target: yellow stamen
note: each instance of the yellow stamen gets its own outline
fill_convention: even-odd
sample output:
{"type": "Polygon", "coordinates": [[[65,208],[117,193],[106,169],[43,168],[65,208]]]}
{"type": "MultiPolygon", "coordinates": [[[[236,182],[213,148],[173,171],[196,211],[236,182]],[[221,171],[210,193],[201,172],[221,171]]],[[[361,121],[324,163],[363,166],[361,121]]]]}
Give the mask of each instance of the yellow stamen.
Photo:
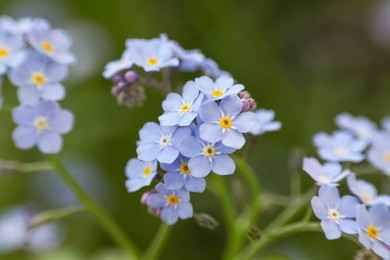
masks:
{"type": "Polygon", "coordinates": [[[225,129],[229,129],[232,125],[232,120],[230,118],[226,117],[222,117],[220,120],[220,126],[225,129]]]}
{"type": "Polygon", "coordinates": [[[49,118],[40,116],[36,118],[33,123],[34,127],[39,131],[43,131],[48,129],[49,128],[49,124],[48,119],[49,118]]]}
{"type": "Polygon", "coordinates": [[[370,238],[377,239],[379,235],[379,230],[377,229],[378,228],[372,225],[370,225],[369,227],[368,225],[367,232],[367,233],[370,238]]]}
{"type": "Polygon", "coordinates": [[[179,197],[177,195],[173,194],[172,194],[166,197],[166,199],[168,204],[176,206],[174,205],[177,205],[179,202],[179,197]]]}
{"type": "Polygon", "coordinates": [[[44,84],[45,84],[46,80],[46,78],[44,74],[40,72],[34,72],[33,74],[32,72],[31,79],[32,83],[38,87],[44,84]]]}
{"type": "Polygon", "coordinates": [[[389,164],[390,162],[390,152],[387,152],[384,157],[385,157],[385,159],[389,164]]]}
{"type": "Polygon", "coordinates": [[[361,194],[361,197],[367,202],[371,202],[372,200],[372,198],[365,194],[361,194]]]}
{"type": "Polygon", "coordinates": [[[189,104],[183,104],[181,108],[181,112],[183,113],[187,113],[186,112],[190,111],[191,107],[189,104]]]}
{"type": "Polygon", "coordinates": [[[152,167],[150,166],[146,166],[148,167],[145,167],[143,175],[145,176],[143,177],[146,177],[150,175],[152,171],[152,167]]]}
{"type": "Polygon", "coordinates": [[[220,90],[217,89],[213,91],[212,92],[211,94],[215,97],[221,97],[224,93],[220,90]]]}
{"type": "Polygon", "coordinates": [[[158,64],[159,62],[160,61],[156,58],[151,57],[153,58],[148,58],[147,61],[148,64],[152,66],[154,66],[158,64]]]}
{"type": "Polygon", "coordinates": [[[51,53],[55,50],[54,49],[51,43],[47,41],[42,41],[41,44],[43,50],[47,53],[51,53]]]}
{"type": "Polygon", "coordinates": [[[5,47],[0,47],[0,58],[4,58],[8,56],[9,54],[9,49],[5,47]]]}
{"type": "Polygon", "coordinates": [[[213,157],[215,154],[215,148],[213,146],[209,145],[208,145],[203,148],[203,152],[204,156],[208,157],[209,158],[213,157]]]}
{"type": "Polygon", "coordinates": [[[187,162],[183,162],[180,167],[180,171],[183,175],[187,175],[190,174],[190,170],[188,166],[188,163],[187,162]]]}

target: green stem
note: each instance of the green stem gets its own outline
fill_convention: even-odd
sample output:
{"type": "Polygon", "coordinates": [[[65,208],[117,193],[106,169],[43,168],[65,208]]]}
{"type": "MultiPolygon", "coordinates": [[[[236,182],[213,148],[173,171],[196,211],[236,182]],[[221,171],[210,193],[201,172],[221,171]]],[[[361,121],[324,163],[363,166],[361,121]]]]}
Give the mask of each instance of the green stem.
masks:
{"type": "Polygon", "coordinates": [[[15,175],[15,173],[30,173],[40,171],[49,170],[53,169],[53,168],[50,162],[45,161],[39,162],[26,163],[22,163],[17,161],[6,161],[2,163],[0,171],[0,175],[2,176],[6,176],[15,175]]]}
{"type": "Polygon", "coordinates": [[[31,222],[30,226],[34,228],[48,223],[53,221],[57,221],[64,218],[74,215],[84,213],[87,211],[84,206],[78,205],[73,205],[67,207],[54,210],[49,210],[41,212],[35,216],[31,222]]]}
{"type": "Polygon", "coordinates": [[[158,231],[153,240],[149,246],[147,250],[143,256],[142,259],[146,260],[150,260],[159,259],[159,255],[160,255],[164,247],[167,242],[172,229],[168,224],[162,223],[158,231]]]}
{"type": "Polygon", "coordinates": [[[63,180],[79,199],[80,201],[85,207],[96,219],[102,227],[111,237],[118,245],[122,247],[125,252],[127,253],[128,259],[138,259],[139,254],[137,249],[133,243],[128,239],[123,231],[115,222],[102,208],[98,206],[84,190],[75,180],[59,159],[56,155],[47,155],[47,156],[53,167],[58,173],[63,180]]]}

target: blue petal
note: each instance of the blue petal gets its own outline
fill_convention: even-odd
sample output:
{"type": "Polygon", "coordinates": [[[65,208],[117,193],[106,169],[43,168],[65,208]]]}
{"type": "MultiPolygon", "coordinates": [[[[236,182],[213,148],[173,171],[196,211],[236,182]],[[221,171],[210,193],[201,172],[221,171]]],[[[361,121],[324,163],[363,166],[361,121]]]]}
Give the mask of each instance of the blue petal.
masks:
{"type": "Polygon", "coordinates": [[[169,146],[160,150],[158,154],[157,155],[157,160],[162,163],[171,163],[179,156],[179,152],[177,148],[170,146],[169,146]]]}
{"type": "Polygon", "coordinates": [[[159,125],[155,123],[149,122],[150,123],[146,123],[139,132],[140,139],[145,142],[153,142],[157,140],[161,137],[161,129],[159,125]]]}
{"type": "Polygon", "coordinates": [[[340,199],[339,192],[337,188],[336,187],[322,186],[321,187],[319,191],[319,197],[323,202],[326,205],[330,208],[336,209],[339,203],[340,199]]]}
{"type": "Polygon", "coordinates": [[[128,191],[129,192],[133,192],[137,191],[141,188],[150,184],[150,183],[145,182],[145,179],[130,179],[126,181],[125,184],[128,191]]]}
{"type": "Polygon", "coordinates": [[[235,130],[231,129],[229,130],[227,130],[222,137],[222,143],[226,146],[231,147],[236,149],[240,149],[244,146],[245,142],[245,139],[241,133],[235,130]]]}
{"type": "Polygon", "coordinates": [[[162,115],[158,117],[160,124],[164,126],[173,126],[178,125],[182,118],[182,114],[179,112],[167,112],[162,115]]]}
{"type": "Polygon", "coordinates": [[[150,207],[158,209],[164,207],[165,203],[166,205],[166,200],[163,195],[156,193],[155,194],[151,194],[147,199],[147,205],[150,207]]]}
{"type": "Polygon", "coordinates": [[[183,139],[178,148],[179,148],[180,152],[181,153],[185,156],[189,158],[191,158],[197,156],[202,153],[203,146],[202,145],[201,141],[197,138],[193,136],[188,135],[183,139]]]}
{"type": "Polygon", "coordinates": [[[190,191],[193,192],[200,192],[200,193],[204,192],[204,191],[206,187],[206,182],[204,178],[199,178],[191,176],[187,179],[187,183],[185,184],[185,188],[190,191]]]}
{"type": "Polygon", "coordinates": [[[199,111],[199,115],[202,121],[207,123],[218,122],[222,116],[222,112],[219,107],[217,103],[213,101],[209,101],[201,105],[199,111]]]}
{"type": "Polygon", "coordinates": [[[204,140],[211,143],[215,143],[221,140],[222,130],[222,129],[218,124],[212,123],[203,123],[199,128],[200,137],[204,140]]]}
{"type": "Polygon", "coordinates": [[[177,222],[178,218],[177,212],[171,207],[167,207],[169,208],[164,208],[161,213],[161,219],[168,224],[171,225],[177,222]]]}
{"type": "Polygon", "coordinates": [[[65,95],[65,90],[63,86],[61,84],[57,83],[52,83],[54,84],[46,85],[44,86],[41,91],[40,96],[45,100],[55,100],[55,101],[64,99],[65,95]]]}
{"type": "Polygon", "coordinates": [[[45,132],[40,136],[38,142],[37,140],[39,150],[43,153],[50,154],[54,154],[59,153],[62,147],[63,141],[61,137],[61,136],[56,133],[52,132],[45,132]]]}
{"type": "Polygon", "coordinates": [[[158,154],[160,150],[158,145],[154,143],[145,143],[147,144],[143,144],[138,147],[137,146],[136,152],[137,150],[138,159],[139,159],[143,161],[151,161],[156,159],[158,154]]]}
{"type": "Polygon", "coordinates": [[[17,127],[14,131],[12,136],[16,146],[20,149],[28,149],[32,147],[36,144],[38,138],[37,133],[35,129],[30,127],[17,127]]]}
{"type": "Polygon", "coordinates": [[[175,190],[180,189],[184,186],[186,180],[185,179],[183,175],[177,172],[169,172],[164,175],[164,181],[167,189],[171,190],[175,190]]]}
{"type": "Polygon", "coordinates": [[[371,248],[374,252],[385,260],[386,260],[390,259],[390,251],[388,247],[382,243],[378,241],[374,241],[371,248]]]}
{"type": "Polygon", "coordinates": [[[185,203],[179,203],[177,210],[178,216],[182,219],[187,219],[192,217],[193,215],[193,208],[191,204],[192,203],[187,202],[185,203]]]}
{"type": "Polygon", "coordinates": [[[19,125],[32,126],[36,115],[31,109],[31,107],[27,106],[20,106],[18,107],[17,107],[12,111],[13,121],[17,124],[19,125]]]}
{"type": "Polygon", "coordinates": [[[311,206],[312,204],[313,211],[317,218],[321,219],[322,220],[327,219],[328,215],[328,211],[326,206],[325,205],[318,196],[314,196],[311,201],[311,206]]]}
{"type": "Polygon", "coordinates": [[[340,228],[344,233],[351,234],[357,234],[358,232],[358,228],[357,224],[354,220],[348,219],[342,219],[340,220],[339,221],[340,228]]]}
{"type": "Polygon", "coordinates": [[[183,88],[183,98],[186,102],[190,102],[194,100],[199,94],[199,90],[196,85],[194,81],[190,81],[186,83],[183,88]]]}
{"type": "Polygon", "coordinates": [[[133,158],[129,160],[125,168],[125,172],[127,177],[132,178],[136,178],[142,175],[143,175],[144,170],[144,166],[142,162],[139,160],[135,158],[133,158]]]}
{"type": "MultiPolygon", "coordinates": [[[[213,160],[211,167],[213,171],[217,174],[222,175],[226,175],[233,174],[235,170],[235,165],[233,160],[228,156],[224,154],[220,154],[222,155],[217,155],[213,160]]],[[[195,176],[198,177],[203,177],[201,176],[195,176]]]]}
{"type": "Polygon", "coordinates": [[[241,133],[246,133],[252,130],[256,125],[258,123],[258,119],[256,115],[252,112],[244,112],[240,114],[233,120],[233,126],[237,128],[241,133]]]}
{"type": "Polygon", "coordinates": [[[224,116],[230,117],[230,118],[235,116],[239,114],[241,112],[243,104],[242,103],[241,99],[236,95],[230,95],[221,100],[220,104],[220,108],[221,108],[224,114],[224,116]]]}
{"type": "Polygon", "coordinates": [[[185,113],[181,119],[179,125],[180,126],[189,126],[191,124],[198,114],[199,113],[195,112],[190,111],[186,113],[185,113]]]}
{"type": "Polygon", "coordinates": [[[72,113],[66,110],[60,110],[54,115],[50,118],[50,122],[51,130],[52,130],[60,134],[64,134],[69,132],[72,129],[74,121],[74,117],[72,113]]]}
{"type": "Polygon", "coordinates": [[[349,218],[355,218],[357,213],[357,208],[359,204],[359,202],[356,197],[355,197],[347,195],[341,198],[340,203],[339,210],[340,214],[349,218]]]}
{"type": "Polygon", "coordinates": [[[169,93],[164,101],[163,100],[162,106],[165,112],[166,111],[175,111],[175,110],[180,108],[182,104],[182,99],[180,95],[176,93],[169,93]]]}
{"type": "Polygon", "coordinates": [[[17,93],[18,97],[19,100],[21,104],[32,105],[38,103],[39,99],[39,94],[38,90],[34,87],[26,86],[27,87],[23,87],[19,88],[17,93]]]}
{"type": "Polygon", "coordinates": [[[321,226],[324,232],[326,237],[328,240],[332,240],[337,239],[341,237],[341,231],[337,224],[333,221],[329,220],[322,220],[321,222],[321,226]]]}
{"type": "Polygon", "coordinates": [[[211,169],[210,162],[206,157],[202,156],[197,156],[190,159],[188,165],[191,172],[191,175],[195,177],[204,177],[208,175],[210,173],[211,169]]]}

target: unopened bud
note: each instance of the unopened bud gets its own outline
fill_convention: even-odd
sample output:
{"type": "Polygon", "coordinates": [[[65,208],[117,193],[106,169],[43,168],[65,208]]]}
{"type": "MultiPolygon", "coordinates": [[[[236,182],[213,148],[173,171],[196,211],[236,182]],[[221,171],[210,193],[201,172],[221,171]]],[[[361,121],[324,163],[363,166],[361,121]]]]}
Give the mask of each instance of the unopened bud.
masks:
{"type": "Polygon", "coordinates": [[[354,260],[380,260],[381,258],[375,254],[370,250],[359,250],[355,256],[354,255],[354,260]]]}
{"type": "Polygon", "coordinates": [[[160,217],[162,209],[160,208],[157,209],[155,208],[148,207],[148,212],[153,215],[159,217],[160,217]]]}
{"type": "Polygon", "coordinates": [[[137,80],[138,76],[138,75],[135,71],[131,70],[127,71],[124,75],[125,80],[129,83],[131,84],[135,82],[137,80]]]}
{"type": "Polygon", "coordinates": [[[249,92],[245,91],[242,91],[238,93],[238,96],[241,100],[243,105],[242,108],[242,112],[246,112],[251,110],[255,110],[257,105],[255,101],[251,96],[249,92]]]}
{"type": "Polygon", "coordinates": [[[147,200],[150,196],[151,195],[157,192],[153,190],[149,190],[151,191],[147,191],[142,195],[141,200],[140,199],[142,205],[147,205],[147,200]]]}
{"type": "Polygon", "coordinates": [[[200,226],[207,229],[212,230],[214,230],[219,224],[213,217],[205,213],[199,213],[194,215],[196,223],[200,226]]]}
{"type": "Polygon", "coordinates": [[[261,239],[261,232],[259,228],[257,227],[251,227],[248,232],[247,235],[248,239],[252,242],[253,242],[257,241],[261,239]]]}
{"type": "Polygon", "coordinates": [[[119,82],[123,81],[123,77],[119,74],[115,74],[111,79],[114,83],[119,83],[119,82]]]}

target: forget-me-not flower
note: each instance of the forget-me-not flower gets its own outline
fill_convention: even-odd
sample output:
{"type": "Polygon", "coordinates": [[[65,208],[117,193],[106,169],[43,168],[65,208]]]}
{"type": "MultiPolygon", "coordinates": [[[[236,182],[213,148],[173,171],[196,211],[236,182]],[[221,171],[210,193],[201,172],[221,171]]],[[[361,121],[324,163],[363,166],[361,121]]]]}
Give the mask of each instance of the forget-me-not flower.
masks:
{"type": "Polygon", "coordinates": [[[153,179],[157,173],[157,162],[156,160],[148,162],[144,162],[132,157],[128,162],[125,168],[125,172],[128,179],[125,184],[129,192],[133,192],[138,190],[143,187],[150,185],[153,179]]]}
{"type": "Polygon", "coordinates": [[[387,117],[383,119],[381,123],[383,128],[387,131],[389,131],[390,133],[390,117],[387,117]]]}
{"type": "Polygon", "coordinates": [[[375,123],[366,118],[367,117],[359,116],[355,117],[348,113],[342,113],[338,115],[337,115],[335,119],[336,124],[341,128],[350,131],[359,139],[367,140],[369,141],[377,131],[377,127],[376,127],[375,123]]]}
{"type": "Polygon", "coordinates": [[[341,165],[338,163],[326,163],[323,165],[320,164],[319,161],[314,158],[304,158],[303,163],[303,170],[307,172],[316,182],[316,185],[320,186],[324,185],[329,186],[339,186],[338,182],[346,176],[352,172],[349,170],[344,170],[343,172],[341,165]]]}
{"type": "Polygon", "coordinates": [[[109,62],[105,67],[103,74],[103,76],[107,79],[111,78],[112,77],[119,72],[126,69],[130,69],[133,65],[134,63],[131,57],[131,52],[128,50],[126,50],[122,55],[121,59],[114,61],[109,62]]]}
{"type": "Polygon", "coordinates": [[[207,58],[200,64],[200,68],[206,75],[210,76],[215,79],[223,75],[230,77],[232,76],[227,72],[222,70],[221,71],[217,63],[213,60],[209,58],[207,58]]]}
{"type": "Polygon", "coordinates": [[[40,98],[46,100],[52,100],[57,101],[63,99],[65,96],[65,91],[63,86],[59,82],[65,78],[67,74],[67,67],[64,65],[49,61],[43,56],[34,52],[30,52],[28,58],[22,65],[11,71],[10,75],[10,79],[12,83],[19,87],[18,96],[21,103],[31,105],[37,103],[40,98]]]}
{"type": "Polygon", "coordinates": [[[350,191],[358,197],[363,203],[367,205],[371,205],[381,203],[385,204],[390,207],[390,196],[386,195],[378,195],[378,193],[376,187],[372,184],[363,180],[357,179],[355,174],[350,174],[347,178],[347,183],[350,191]]]}
{"type": "Polygon", "coordinates": [[[222,75],[215,80],[215,82],[207,76],[203,76],[195,79],[195,82],[200,91],[201,91],[211,100],[219,100],[224,98],[227,96],[235,94],[244,89],[244,86],[241,84],[234,84],[234,79],[226,75],[222,75]]]}
{"type": "Polygon", "coordinates": [[[368,161],[375,167],[381,170],[390,177],[390,132],[384,131],[383,131],[373,137],[372,142],[372,144],[367,154],[368,161]]]}
{"type": "Polygon", "coordinates": [[[390,259],[390,211],[387,205],[381,204],[377,204],[370,207],[367,212],[366,206],[362,205],[358,207],[358,211],[356,220],[359,228],[359,241],[364,245],[366,249],[370,249],[378,255],[384,259],[390,259]]]}
{"type": "Polygon", "coordinates": [[[251,131],[258,121],[256,114],[249,112],[241,112],[242,107],[242,103],[240,99],[237,95],[230,95],[221,100],[219,104],[213,101],[208,101],[201,106],[199,112],[199,117],[204,123],[200,125],[199,129],[200,137],[207,142],[214,143],[221,141],[226,146],[239,149],[245,144],[245,137],[241,134],[251,131]]]}
{"type": "Polygon", "coordinates": [[[42,153],[57,153],[61,150],[63,142],[61,135],[67,133],[72,129],[74,120],[73,114],[66,110],[62,110],[58,104],[52,101],[41,101],[34,106],[26,105],[22,105],[14,109],[12,114],[14,122],[19,126],[13,131],[13,139],[17,147],[21,149],[29,149],[36,145],[42,153]]]}
{"type": "Polygon", "coordinates": [[[185,189],[172,190],[168,190],[164,183],[159,183],[155,188],[157,192],[153,194],[149,195],[146,202],[148,206],[154,209],[161,209],[160,216],[162,220],[168,224],[173,224],[177,222],[178,218],[185,219],[191,218],[193,214],[193,210],[192,206],[190,202],[190,196],[189,192],[185,189]]]}
{"type": "Polygon", "coordinates": [[[275,116],[275,114],[273,110],[259,109],[255,111],[255,113],[258,119],[257,123],[250,132],[251,134],[256,136],[264,133],[267,132],[280,130],[282,125],[281,122],[277,121],[273,121],[275,116]]]}
{"type": "Polygon", "coordinates": [[[315,214],[321,221],[321,226],[326,236],[326,238],[330,240],[340,238],[342,232],[349,234],[357,234],[358,232],[356,222],[352,218],[356,217],[356,211],[359,204],[358,200],[355,197],[347,195],[340,198],[339,192],[336,187],[322,186],[319,191],[319,196],[314,196],[311,201],[312,207],[315,214]]]}
{"type": "Polygon", "coordinates": [[[179,155],[179,151],[178,149],[179,145],[185,136],[189,135],[191,131],[189,127],[185,127],[179,128],[175,127],[161,126],[155,123],[150,122],[145,124],[139,133],[140,137],[138,144],[137,150],[138,158],[143,161],[152,161],[156,159],[162,163],[172,163],[179,155]]]}
{"type": "Polygon", "coordinates": [[[318,153],[322,159],[330,161],[339,162],[345,161],[358,162],[362,161],[364,158],[363,151],[367,146],[367,141],[361,140],[355,138],[352,133],[345,131],[336,131],[331,135],[322,132],[318,133],[313,137],[313,141],[315,145],[318,149],[318,153]]]}
{"type": "Polygon", "coordinates": [[[206,185],[204,178],[195,177],[193,176],[189,167],[189,159],[183,156],[179,156],[172,164],[165,164],[161,163],[160,165],[163,170],[168,171],[164,176],[164,181],[167,189],[172,190],[176,190],[185,187],[188,191],[193,192],[204,192],[206,185]]]}
{"type": "Polygon", "coordinates": [[[171,126],[177,125],[182,126],[189,126],[193,121],[197,117],[199,108],[202,103],[204,95],[199,92],[193,81],[190,81],[185,84],[183,88],[183,92],[182,96],[176,93],[169,93],[164,101],[163,100],[162,106],[164,110],[164,114],[159,117],[160,125],[171,126]]]}
{"type": "Polygon", "coordinates": [[[226,175],[233,174],[235,170],[235,165],[233,160],[227,155],[235,151],[235,149],[225,146],[220,142],[215,143],[206,142],[192,135],[189,135],[184,138],[179,147],[181,153],[186,157],[190,158],[188,165],[191,172],[192,176],[199,177],[204,177],[208,175],[211,170],[220,175],[226,175]]]}
{"type": "Polygon", "coordinates": [[[22,34],[15,34],[4,31],[0,29],[0,75],[6,73],[8,68],[14,68],[20,65],[26,59],[27,53],[24,49],[25,43],[22,34]]]}

